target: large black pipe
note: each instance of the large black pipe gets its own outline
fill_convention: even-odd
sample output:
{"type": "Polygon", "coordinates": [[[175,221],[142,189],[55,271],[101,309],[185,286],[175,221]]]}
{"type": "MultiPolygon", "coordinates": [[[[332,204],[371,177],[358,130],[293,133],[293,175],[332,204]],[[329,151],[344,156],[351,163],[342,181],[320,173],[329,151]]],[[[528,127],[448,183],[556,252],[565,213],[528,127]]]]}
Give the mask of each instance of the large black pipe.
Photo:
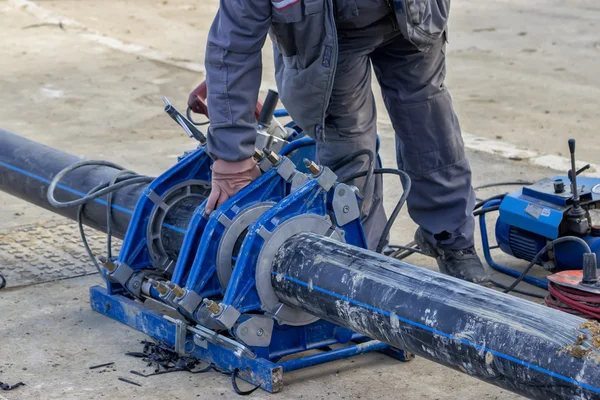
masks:
{"type": "Polygon", "coordinates": [[[600,399],[600,351],[590,343],[592,333],[580,329],[583,319],[530,302],[338,242],[314,234],[300,234],[289,239],[280,249],[273,263],[272,284],[280,300],[288,305],[300,308],[319,317],[431,360],[532,399],[600,399]],[[574,345],[582,334],[580,338],[581,346],[574,345]]]}
{"type": "MultiPolygon", "coordinates": [[[[51,180],[63,169],[81,160],[79,157],[72,155],[0,129],[0,190],[68,218],[76,220],[78,207],[56,208],[47,201],[47,190],[51,180]]],[[[60,201],[70,201],[80,198],[101,183],[109,183],[118,171],[107,166],[87,166],[76,170],[64,177],[56,191],[56,199],[60,201]]],[[[146,184],[138,184],[124,188],[113,194],[113,210],[114,216],[111,228],[114,236],[121,238],[125,235],[134,208],[146,184]]],[[[93,228],[105,232],[107,219],[106,212],[106,197],[89,203],[84,207],[83,223],[93,228]]]]}
{"type": "MultiPolygon", "coordinates": [[[[41,144],[0,129],[0,190],[68,218],[76,220],[78,207],[56,208],[47,201],[47,193],[51,180],[63,169],[81,160],[81,158],[41,144]]],[[[85,166],[68,173],[60,182],[55,193],[56,199],[61,202],[79,199],[99,184],[110,182],[119,171],[108,166],[85,166]]],[[[188,201],[182,201],[171,208],[165,218],[161,238],[165,250],[172,259],[176,259],[182,243],[185,230],[196,206],[202,202],[203,197],[195,197],[188,201]]],[[[113,194],[111,231],[115,237],[124,238],[137,202],[148,184],[136,184],[119,189],[113,194]]],[[[107,196],[86,203],[83,215],[83,224],[106,233],[107,221],[107,196]]]]}

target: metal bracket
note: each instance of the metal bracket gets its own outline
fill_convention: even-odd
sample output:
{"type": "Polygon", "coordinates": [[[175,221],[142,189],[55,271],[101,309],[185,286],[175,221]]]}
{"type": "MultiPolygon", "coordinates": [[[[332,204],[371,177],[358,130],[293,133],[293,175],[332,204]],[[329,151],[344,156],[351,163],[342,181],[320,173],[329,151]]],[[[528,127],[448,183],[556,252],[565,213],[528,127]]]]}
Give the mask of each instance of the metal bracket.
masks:
{"type": "Polygon", "coordinates": [[[120,263],[115,270],[107,274],[107,277],[112,281],[121,284],[122,286],[126,286],[126,284],[134,273],[133,269],[124,263],[120,263]]]}
{"type": "Polygon", "coordinates": [[[277,166],[277,172],[285,181],[289,182],[292,178],[294,175],[296,171],[296,166],[289,158],[285,157],[283,157],[281,161],[277,166]]]}
{"type": "Polygon", "coordinates": [[[237,326],[235,330],[235,336],[249,346],[266,347],[270,346],[274,324],[273,318],[266,316],[253,316],[248,319],[237,326]]]}
{"type": "Polygon", "coordinates": [[[309,178],[306,174],[300,172],[296,172],[292,178],[291,188],[291,192],[295,192],[296,190],[302,186],[307,182],[308,182],[309,178]]]}
{"type": "Polygon", "coordinates": [[[175,302],[178,306],[189,314],[193,314],[203,301],[202,297],[195,292],[196,291],[188,290],[184,296],[181,300],[175,302]]]}
{"type": "Polygon", "coordinates": [[[219,314],[213,317],[213,318],[221,323],[225,328],[229,329],[233,327],[236,321],[237,321],[241,314],[236,308],[230,305],[223,306],[221,303],[222,310],[219,314]]]}
{"type": "Polygon", "coordinates": [[[195,335],[194,339],[194,343],[198,344],[203,347],[199,342],[207,341],[216,345],[224,347],[233,351],[236,357],[240,358],[244,357],[255,359],[256,355],[253,351],[244,345],[232,339],[217,333],[207,328],[200,325],[192,326],[188,326],[187,329],[195,335]]]}
{"type": "Polygon", "coordinates": [[[343,226],[352,221],[360,217],[360,212],[355,192],[348,185],[342,184],[338,184],[335,189],[332,204],[335,218],[338,226],[343,226]]]}
{"type": "Polygon", "coordinates": [[[188,324],[181,320],[172,318],[168,316],[164,316],[164,318],[176,325],[175,341],[175,345],[174,349],[177,354],[181,356],[186,356],[186,344],[187,336],[188,324]]]}
{"type": "Polygon", "coordinates": [[[321,186],[325,191],[329,191],[337,180],[337,176],[332,170],[327,167],[323,167],[320,174],[319,174],[317,178],[319,186],[321,186]]]}

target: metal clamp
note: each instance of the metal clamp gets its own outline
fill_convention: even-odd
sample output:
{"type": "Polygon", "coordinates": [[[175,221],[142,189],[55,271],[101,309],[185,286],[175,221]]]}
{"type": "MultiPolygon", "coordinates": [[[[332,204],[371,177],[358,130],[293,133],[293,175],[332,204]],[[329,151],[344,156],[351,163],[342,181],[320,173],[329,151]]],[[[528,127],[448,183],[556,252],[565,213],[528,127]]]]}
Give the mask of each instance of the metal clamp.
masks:
{"type": "Polygon", "coordinates": [[[194,339],[194,343],[203,347],[202,342],[209,342],[223,347],[232,350],[235,356],[239,358],[244,357],[255,359],[257,355],[250,349],[244,345],[232,339],[217,333],[207,328],[200,325],[192,326],[188,326],[187,329],[195,335],[194,339]]]}
{"type": "Polygon", "coordinates": [[[193,314],[196,310],[200,305],[201,305],[203,298],[194,291],[190,290],[186,290],[186,294],[180,299],[175,299],[176,304],[182,309],[188,313],[193,314]]]}

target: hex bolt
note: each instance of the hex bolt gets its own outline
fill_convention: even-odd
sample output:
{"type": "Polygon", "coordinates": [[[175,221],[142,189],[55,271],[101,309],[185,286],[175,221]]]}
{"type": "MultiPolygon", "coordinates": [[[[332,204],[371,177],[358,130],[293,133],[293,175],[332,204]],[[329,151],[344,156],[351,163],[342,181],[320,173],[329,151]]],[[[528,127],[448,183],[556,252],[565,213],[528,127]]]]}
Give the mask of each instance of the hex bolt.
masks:
{"type": "Polygon", "coordinates": [[[258,149],[256,148],[255,147],[253,157],[256,162],[257,162],[261,161],[264,157],[264,153],[258,149]]]}
{"type": "Polygon", "coordinates": [[[262,336],[264,333],[263,329],[261,328],[259,328],[256,332],[257,336],[262,336]]]}
{"type": "Polygon", "coordinates": [[[117,265],[110,260],[106,260],[103,264],[104,267],[110,272],[112,272],[116,270],[117,269],[117,265]]]}
{"type": "Polygon", "coordinates": [[[315,163],[313,161],[306,159],[304,159],[304,163],[306,167],[312,175],[318,175],[321,171],[320,167],[315,163]]]}
{"type": "Polygon", "coordinates": [[[182,298],[186,293],[184,289],[175,284],[172,284],[171,288],[172,291],[177,298],[182,298]]]}
{"type": "Polygon", "coordinates": [[[344,214],[345,213],[348,213],[350,211],[350,207],[349,205],[345,205],[342,210],[344,214]]]}
{"type": "Polygon", "coordinates": [[[203,302],[206,306],[207,308],[212,314],[217,315],[221,313],[221,309],[220,305],[212,300],[206,299],[204,299],[203,302]]]}
{"type": "Polygon", "coordinates": [[[169,290],[169,288],[163,283],[156,280],[150,278],[148,281],[152,286],[154,289],[158,291],[160,295],[164,296],[164,295],[168,294],[169,290]]]}
{"type": "Polygon", "coordinates": [[[276,164],[279,163],[280,159],[280,158],[277,154],[272,151],[265,149],[263,149],[264,153],[265,153],[267,158],[272,164],[276,164]]]}

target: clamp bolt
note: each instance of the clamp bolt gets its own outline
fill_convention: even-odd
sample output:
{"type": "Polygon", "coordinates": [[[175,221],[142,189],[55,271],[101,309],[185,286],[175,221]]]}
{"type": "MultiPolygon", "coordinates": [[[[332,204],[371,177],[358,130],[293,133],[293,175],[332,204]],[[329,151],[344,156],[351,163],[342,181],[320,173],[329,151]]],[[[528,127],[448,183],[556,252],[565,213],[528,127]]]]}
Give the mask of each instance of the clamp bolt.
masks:
{"type": "Polygon", "coordinates": [[[259,328],[256,332],[257,336],[262,336],[264,333],[263,329],[261,328],[259,328]]]}
{"type": "Polygon", "coordinates": [[[104,267],[110,272],[112,272],[116,270],[117,269],[117,265],[110,260],[106,260],[103,264],[104,267]]]}
{"type": "Polygon", "coordinates": [[[279,163],[280,159],[280,158],[277,154],[272,151],[264,149],[264,151],[268,160],[273,164],[275,165],[275,164],[279,163]]]}
{"type": "Polygon", "coordinates": [[[221,309],[220,305],[212,300],[206,299],[206,297],[203,301],[207,308],[212,314],[216,315],[220,314],[222,310],[221,309]]]}
{"type": "Polygon", "coordinates": [[[175,284],[171,284],[173,285],[168,285],[170,286],[172,291],[177,298],[182,298],[186,293],[184,289],[175,284]]]}
{"type": "Polygon", "coordinates": [[[164,296],[164,295],[168,294],[169,290],[169,288],[163,283],[153,279],[149,279],[148,281],[152,286],[152,287],[158,291],[160,295],[164,296]]]}
{"type": "Polygon", "coordinates": [[[317,175],[321,172],[321,168],[315,163],[313,161],[306,159],[304,159],[304,163],[306,167],[312,175],[317,175]]]}
{"type": "Polygon", "coordinates": [[[255,147],[253,157],[256,162],[257,162],[261,161],[264,157],[264,153],[258,149],[256,148],[255,147]]]}
{"type": "Polygon", "coordinates": [[[345,205],[342,210],[344,214],[345,213],[348,213],[350,211],[350,207],[349,205],[345,205]]]}

